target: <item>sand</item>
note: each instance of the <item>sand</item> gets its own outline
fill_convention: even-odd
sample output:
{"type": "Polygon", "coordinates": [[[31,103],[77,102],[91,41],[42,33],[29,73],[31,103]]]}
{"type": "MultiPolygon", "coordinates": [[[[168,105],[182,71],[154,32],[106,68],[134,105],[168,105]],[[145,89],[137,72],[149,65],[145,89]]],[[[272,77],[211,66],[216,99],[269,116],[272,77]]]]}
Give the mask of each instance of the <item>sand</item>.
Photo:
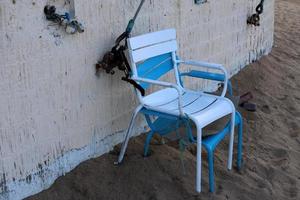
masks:
{"type": "MultiPolygon", "coordinates": [[[[195,174],[195,147],[184,153],[185,165],[187,173],[183,174],[180,158],[180,153],[175,142],[159,145],[159,140],[154,140],[151,146],[152,154],[147,158],[142,157],[143,142],[145,135],[131,140],[125,161],[121,166],[114,166],[113,162],[117,159],[117,150],[98,158],[89,160],[81,164],[71,172],[60,178],[49,189],[27,199],[30,200],[60,200],[93,199],[101,200],[120,199],[178,200],[187,199],[254,199],[258,200],[269,199],[300,199],[300,86],[300,0],[276,1],[276,11],[275,44],[271,54],[248,66],[233,78],[233,84],[238,87],[234,92],[241,94],[251,90],[255,97],[252,101],[256,103],[258,107],[257,112],[253,113],[241,110],[245,120],[244,136],[243,167],[241,171],[234,169],[230,171],[226,170],[227,152],[227,140],[221,143],[215,154],[215,175],[216,193],[208,193],[208,173],[206,159],[203,164],[203,181],[202,185],[203,191],[200,195],[194,192],[195,174]]],[[[203,153],[203,157],[205,160],[207,154],[203,153]]]]}

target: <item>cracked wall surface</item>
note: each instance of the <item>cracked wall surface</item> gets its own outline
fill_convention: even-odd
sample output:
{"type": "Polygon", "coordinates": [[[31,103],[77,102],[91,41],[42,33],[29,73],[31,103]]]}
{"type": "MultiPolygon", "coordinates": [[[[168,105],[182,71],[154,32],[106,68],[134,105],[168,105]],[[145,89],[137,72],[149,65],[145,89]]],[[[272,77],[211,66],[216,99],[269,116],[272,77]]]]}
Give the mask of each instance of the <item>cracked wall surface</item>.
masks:
{"type": "MultiPolygon", "coordinates": [[[[128,124],[131,112],[137,102],[130,86],[120,80],[121,72],[113,76],[102,73],[99,77],[95,76],[95,63],[113,44],[115,38],[123,31],[138,5],[139,0],[91,0],[87,1],[75,0],[76,16],[85,25],[85,33],[69,35],[61,28],[44,19],[43,8],[47,3],[56,5],[58,13],[68,11],[68,4],[63,0],[0,0],[0,163],[0,199],[20,199],[38,192],[49,187],[56,178],[71,170],[82,161],[102,154],[111,150],[113,146],[121,141],[128,124]]],[[[273,44],[274,20],[274,0],[265,1],[265,10],[261,18],[261,26],[255,27],[246,25],[247,17],[253,14],[259,0],[211,0],[196,6],[193,0],[147,0],[134,27],[133,35],[136,35],[167,28],[177,28],[179,47],[179,56],[188,59],[192,58],[224,64],[232,76],[249,63],[270,52],[273,44]]],[[[192,79],[188,84],[205,88],[215,88],[208,82],[197,83],[192,79]]],[[[141,117],[135,132],[140,134],[144,129],[144,122],[141,117]]]]}

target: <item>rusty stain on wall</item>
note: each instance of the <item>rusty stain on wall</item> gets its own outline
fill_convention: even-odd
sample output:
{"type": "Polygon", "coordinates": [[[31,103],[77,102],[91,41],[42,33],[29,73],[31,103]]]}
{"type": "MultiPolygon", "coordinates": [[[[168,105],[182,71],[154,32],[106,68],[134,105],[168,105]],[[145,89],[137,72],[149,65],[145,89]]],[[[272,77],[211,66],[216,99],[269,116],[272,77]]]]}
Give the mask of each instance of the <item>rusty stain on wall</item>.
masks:
{"type": "MultiPolygon", "coordinates": [[[[86,159],[102,155],[112,149],[114,145],[122,141],[132,110],[135,106],[136,100],[130,86],[120,80],[122,73],[118,73],[113,77],[104,73],[97,78],[94,65],[97,61],[113,44],[114,40],[124,29],[139,3],[139,0],[123,1],[118,0],[102,1],[95,0],[83,1],[75,0],[76,14],[84,24],[85,32],[81,34],[69,35],[57,26],[53,26],[44,18],[43,9],[47,3],[56,4],[58,12],[62,13],[69,8],[64,0],[42,0],[38,1],[18,0],[1,0],[0,5],[0,158],[0,199],[20,199],[38,192],[49,187],[57,177],[64,175],[86,159]]],[[[196,59],[221,63],[227,68],[231,76],[235,74],[247,64],[256,60],[271,50],[273,43],[274,21],[274,0],[266,1],[265,9],[260,27],[247,26],[246,21],[248,16],[252,14],[259,0],[212,0],[200,5],[195,5],[193,0],[188,1],[178,0],[148,0],[136,22],[133,35],[169,28],[176,28],[180,50],[177,54],[184,59],[196,59]]],[[[196,82],[192,80],[187,82],[187,86],[200,88],[215,89],[216,85],[206,82],[196,82]]],[[[140,117],[136,131],[137,135],[144,130],[144,122],[140,117]]]]}

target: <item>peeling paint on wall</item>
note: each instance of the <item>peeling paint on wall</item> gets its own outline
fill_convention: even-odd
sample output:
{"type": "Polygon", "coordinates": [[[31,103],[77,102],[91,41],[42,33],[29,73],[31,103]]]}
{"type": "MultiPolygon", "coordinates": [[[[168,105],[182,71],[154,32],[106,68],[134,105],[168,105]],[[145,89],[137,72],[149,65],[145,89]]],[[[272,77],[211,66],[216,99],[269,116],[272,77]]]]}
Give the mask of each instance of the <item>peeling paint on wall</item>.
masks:
{"type": "MultiPolygon", "coordinates": [[[[44,162],[38,163],[36,167],[33,172],[24,178],[17,180],[14,179],[11,183],[6,183],[5,177],[4,173],[2,178],[0,178],[0,200],[14,199],[12,200],[23,199],[23,198],[39,192],[51,186],[57,177],[62,176],[73,169],[79,164],[87,159],[94,158],[106,153],[111,150],[113,146],[110,144],[116,144],[122,141],[123,136],[123,132],[118,132],[100,140],[92,140],[93,144],[89,144],[81,148],[72,149],[66,153],[59,157],[54,160],[54,162],[49,162],[49,160],[45,160],[44,162]]],[[[146,131],[140,128],[135,130],[136,133],[146,131]]]]}
{"type": "MultiPolygon", "coordinates": [[[[57,177],[62,176],[84,160],[98,156],[108,151],[123,139],[123,132],[127,127],[131,112],[137,102],[130,86],[120,80],[121,73],[113,77],[104,73],[98,78],[95,74],[94,64],[112,45],[116,37],[121,33],[137,7],[139,0],[124,1],[116,0],[104,1],[92,0],[88,2],[75,0],[76,14],[84,23],[85,32],[81,34],[69,35],[56,26],[52,26],[45,18],[42,10],[46,4],[55,4],[60,12],[68,9],[64,0],[42,0],[38,1],[18,0],[1,0],[0,5],[0,158],[0,199],[20,199],[38,192],[49,187],[57,177]]],[[[190,58],[221,63],[226,67],[232,76],[249,63],[270,52],[273,44],[274,20],[274,0],[266,1],[265,9],[260,27],[247,26],[246,21],[248,16],[252,14],[259,0],[212,0],[200,5],[195,5],[194,1],[170,0],[151,0],[147,2],[136,22],[133,35],[174,27],[177,31],[180,51],[179,56],[186,59],[190,58]]],[[[188,82],[187,86],[204,88],[212,90],[217,86],[207,82],[197,82],[193,80],[188,82]]],[[[144,128],[144,121],[140,119],[135,133],[140,133],[144,128]]]]}

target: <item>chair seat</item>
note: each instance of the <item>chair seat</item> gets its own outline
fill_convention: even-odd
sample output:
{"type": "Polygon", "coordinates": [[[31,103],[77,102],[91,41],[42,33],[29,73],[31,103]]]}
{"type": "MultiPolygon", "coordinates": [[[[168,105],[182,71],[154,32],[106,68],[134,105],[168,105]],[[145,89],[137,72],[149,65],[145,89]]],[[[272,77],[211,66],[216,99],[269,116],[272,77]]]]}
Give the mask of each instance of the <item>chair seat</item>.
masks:
{"type": "MultiPolygon", "coordinates": [[[[196,92],[187,90],[183,92],[182,99],[182,105],[184,113],[190,118],[195,121],[203,127],[216,120],[220,118],[233,112],[233,105],[230,100],[226,98],[222,98],[212,95],[201,92],[196,92]]],[[[144,106],[148,109],[160,112],[164,112],[169,114],[179,116],[178,101],[178,94],[176,90],[172,88],[168,88],[160,90],[149,95],[144,98],[144,106]]]]}

